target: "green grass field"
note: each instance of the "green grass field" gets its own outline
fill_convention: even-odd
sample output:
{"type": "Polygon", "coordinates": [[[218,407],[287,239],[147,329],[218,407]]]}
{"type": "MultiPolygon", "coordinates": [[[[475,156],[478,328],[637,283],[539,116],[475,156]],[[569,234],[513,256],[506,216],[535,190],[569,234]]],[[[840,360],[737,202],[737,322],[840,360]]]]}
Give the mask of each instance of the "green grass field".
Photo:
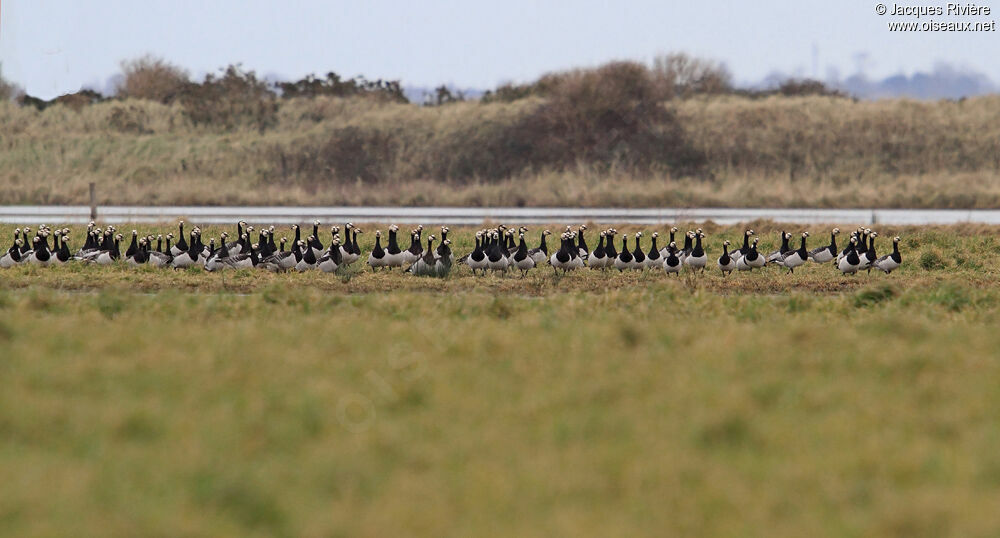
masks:
{"type": "MultiPolygon", "coordinates": [[[[553,536],[995,536],[1000,530],[1000,360],[997,229],[982,227],[880,229],[883,238],[900,234],[905,266],[894,274],[842,277],[830,267],[810,265],[790,276],[769,268],[764,274],[684,276],[578,272],[559,279],[546,269],[522,278],[474,278],[464,269],[444,280],[357,271],[343,275],[179,272],[75,265],[55,268],[20,267],[0,272],[0,532],[10,536],[553,536]]],[[[706,226],[714,257],[722,237],[737,238],[738,229],[706,226]]],[[[458,254],[469,247],[469,231],[453,232],[458,254]]],[[[768,223],[752,224],[769,241],[777,237],[768,223]]],[[[816,246],[829,237],[814,226],[816,246]]]]}

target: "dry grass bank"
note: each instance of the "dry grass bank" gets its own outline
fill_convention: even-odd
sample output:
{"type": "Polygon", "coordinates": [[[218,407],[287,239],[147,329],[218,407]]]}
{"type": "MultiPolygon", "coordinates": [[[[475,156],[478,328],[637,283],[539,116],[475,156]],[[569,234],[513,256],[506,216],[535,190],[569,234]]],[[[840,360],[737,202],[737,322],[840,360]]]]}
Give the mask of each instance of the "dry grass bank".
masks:
{"type": "Polygon", "coordinates": [[[870,102],[824,97],[774,97],[756,100],[734,97],[710,97],[671,101],[663,105],[679,127],[686,154],[703,156],[698,172],[680,173],[672,166],[652,164],[643,172],[628,164],[629,153],[649,140],[625,138],[618,150],[593,142],[613,160],[549,166],[559,151],[574,152],[545,138],[545,132],[529,129],[548,101],[535,97],[507,103],[460,103],[439,107],[423,107],[365,99],[324,98],[283,100],[272,128],[221,130],[190,125],[181,107],[136,100],[106,102],[74,110],[60,104],[41,111],[0,103],[0,203],[85,203],[88,182],[99,184],[100,204],[189,204],[452,205],[870,207],[984,208],[1000,206],[1000,96],[931,103],[902,100],[870,102]]]}

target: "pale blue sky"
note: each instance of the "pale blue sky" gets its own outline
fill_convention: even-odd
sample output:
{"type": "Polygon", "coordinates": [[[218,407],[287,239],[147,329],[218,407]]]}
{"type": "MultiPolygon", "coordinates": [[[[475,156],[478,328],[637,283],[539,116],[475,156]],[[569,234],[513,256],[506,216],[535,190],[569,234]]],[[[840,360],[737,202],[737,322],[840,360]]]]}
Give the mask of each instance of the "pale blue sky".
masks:
{"type": "MultiPolygon", "coordinates": [[[[876,77],[931,69],[938,60],[982,72],[1000,82],[1000,34],[917,33],[896,35],[887,30],[888,17],[875,15],[876,1],[819,2],[798,0],[696,1],[507,0],[498,2],[436,0],[399,2],[383,0],[325,1],[199,0],[146,1],[134,0],[3,0],[0,4],[0,58],[5,76],[45,99],[89,85],[101,86],[117,71],[120,60],[148,53],[161,56],[199,75],[236,61],[262,74],[273,73],[296,78],[311,72],[400,79],[407,85],[453,84],[486,89],[506,80],[525,81],[552,70],[597,64],[612,59],[651,60],[658,52],[683,51],[725,62],[739,81],[755,81],[774,71],[812,75],[814,44],[818,51],[818,71],[821,79],[833,65],[843,77],[855,71],[855,54],[869,52],[868,73],[876,77]]],[[[983,19],[1000,19],[998,1],[992,15],[983,19]]]]}

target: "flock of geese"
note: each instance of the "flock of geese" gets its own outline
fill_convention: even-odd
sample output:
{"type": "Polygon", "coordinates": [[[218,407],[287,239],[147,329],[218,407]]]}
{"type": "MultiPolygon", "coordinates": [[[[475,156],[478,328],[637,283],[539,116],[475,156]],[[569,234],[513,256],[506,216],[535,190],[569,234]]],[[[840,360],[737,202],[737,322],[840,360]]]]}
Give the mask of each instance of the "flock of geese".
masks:
{"type": "MultiPolygon", "coordinates": [[[[320,239],[319,220],[313,223],[311,235],[303,240],[301,227],[293,225],[294,238],[289,249],[285,236],[276,244],[274,226],[259,230],[255,243],[252,239],[255,229],[243,221],[237,222],[234,242],[225,231],[205,245],[198,227],[185,234],[184,221],[180,221],[177,235],[141,235],[133,229],[128,247],[121,253],[122,235],[111,225],[102,229],[90,222],[84,244],[74,253],[69,246],[70,230],[41,226],[34,231],[28,227],[15,230],[13,243],[0,259],[0,267],[6,268],[21,264],[53,265],[77,261],[105,265],[120,264],[174,268],[202,267],[207,271],[256,268],[273,271],[298,271],[317,270],[332,273],[363,258],[357,237],[364,232],[351,223],[345,224],[343,241],[338,226],[330,227],[331,243],[325,247],[320,239]]],[[[424,244],[422,225],[409,231],[410,246],[404,250],[399,243],[399,227],[390,225],[384,247],[382,231],[375,231],[375,243],[367,257],[367,265],[374,271],[399,269],[417,276],[447,277],[456,263],[468,266],[474,275],[501,274],[516,270],[524,277],[532,269],[549,264],[557,274],[583,268],[625,271],[662,270],[667,274],[679,274],[684,268],[703,273],[710,263],[702,242],[706,235],[699,229],[685,232],[681,247],[676,242],[677,227],[671,228],[665,246],[658,246],[659,232],[651,233],[651,247],[645,251],[641,244],[643,232],[636,232],[631,250],[628,234],[622,234],[620,251],[614,242],[618,233],[613,227],[600,232],[596,248],[590,250],[584,237],[588,226],[569,227],[561,234],[559,247],[551,250],[547,243],[550,230],[541,231],[538,246],[529,249],[525,239],[526,227],[514,229],[500,225],[475,232],[475,250],[457,259],[451,249],[448,227],[440,227],[440,241],[431,233],[424,244]]],[[[784,267],[790,273],[810,261],[820,264],[831,263],[844,275],[877,269],[889,274],[903,263],[895,236],[892,253],[879,257],[874,246],[878,233],[862,226],[853,231],[843,250],[837,246],[838,227],[831,231],[829,244],[808,251],[809,232],[802,232],[798,248],[792,248],[793,234],[781,231],[781,247],[770,253],[758,252],[758,238],[753,230],[745,230],[740,248],[731,249],[729,240],[723,242],[723,251],[715,264],[724,276],[736,271],[751,271],[773,265],[784,267]]]]}

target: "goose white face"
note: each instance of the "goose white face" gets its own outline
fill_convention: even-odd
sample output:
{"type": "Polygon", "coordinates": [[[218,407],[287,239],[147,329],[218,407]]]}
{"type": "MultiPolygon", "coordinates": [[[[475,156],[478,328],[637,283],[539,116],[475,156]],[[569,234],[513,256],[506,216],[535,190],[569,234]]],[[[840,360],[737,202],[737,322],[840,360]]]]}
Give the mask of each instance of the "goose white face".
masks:
{"type": "Polygon", "coordinates": [[[730,241],[726,240],[725,242],[724,240],[724,246],[728,247],[729,245],[730,247],[730,241]]]}

